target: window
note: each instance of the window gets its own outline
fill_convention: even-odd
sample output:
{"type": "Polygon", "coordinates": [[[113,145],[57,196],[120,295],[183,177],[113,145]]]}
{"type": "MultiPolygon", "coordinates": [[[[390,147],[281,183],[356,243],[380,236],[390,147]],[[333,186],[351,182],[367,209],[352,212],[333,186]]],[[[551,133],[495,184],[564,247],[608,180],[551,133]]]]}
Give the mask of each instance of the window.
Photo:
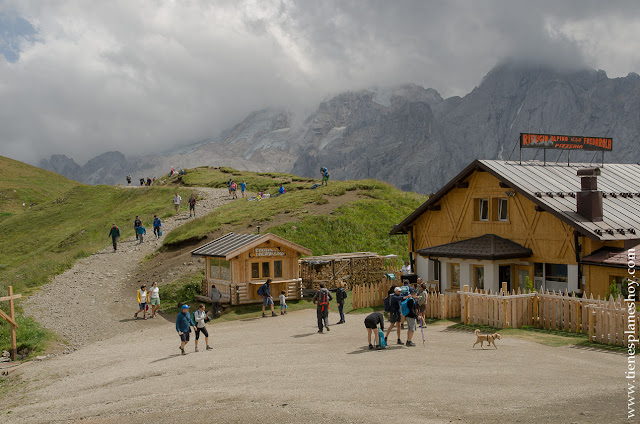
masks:
{"type": "Polygon", "coordinates": [[[230,263],[229,261],[213,258],[211,258],[210,265],[210,278],[222,280],[230,281],[230,263]]]}
{"type": "Polygon", "coordinates": [[[259,279],[260,277],[260,272],[259,274],[260,269],[259,267],[259,263],[252,263],[251,266],[251,278],[254,279],[259,279]]]}
{"type": "MultiPolygon", "coordinates": [[[[630,279],[628,277],[620,276],[610,276],[609,280],[610,280],[612,284],[615,284],[618,292],[622,294],[625,299],[633,299],[638,302],[638,295],[637,290],[629,297],[629,284],[630,279]]],[[[636,288],[635,284],[633,288],[636,288]]]]}
{"type": "Polygon", "coordinates": [[[498,220],[501,221],[508,221],[508,199],[504,198],[500,198],[502,199],[498,199],[498,220]]]}
{"type": "Polygon", "coordinates": [[[268,262],[263,262],[262,265],[262,278],[269,278],[270,276],[270,263],[268,262]]]}
{"type": "Polygon", "coordinates": [[[451,288],[454,289],[459,289],[460,285],[460,264],[452,263],[450,264],[451,280],[451,288]]]}
{"type": "Polygon", "coordinates": [[[489,211],[489,203],[488,199],[479,199],[479,220],[482,221],[488,221],[489,211]]]}
{"type": "Polygon", "coordinates": [[[474,266],[474,289],[477,289],[484,290],[484,266],[474,266]]]}
{"type": "Polygon", "coordinates": [[[274,261],[274,267],[273,265],[274,271],[274,278],[282,278],[282,261],[274,261]]]}
{"type": "Polygon", "coordinates": [[[568,266],[565,264],[550,264],[546,263],[545,266],[545,285],[543,289],[553,291],[563,291],[567,289],[568,283],[568,266]]]}

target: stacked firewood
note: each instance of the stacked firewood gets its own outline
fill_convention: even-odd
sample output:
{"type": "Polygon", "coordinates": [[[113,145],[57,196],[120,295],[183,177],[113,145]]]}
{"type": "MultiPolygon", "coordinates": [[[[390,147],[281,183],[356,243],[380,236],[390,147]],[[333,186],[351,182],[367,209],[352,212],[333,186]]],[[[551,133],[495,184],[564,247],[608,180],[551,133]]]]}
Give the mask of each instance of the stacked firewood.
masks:
{"type": "Polygon", "coordinates": [[[344,283],[347,290],[350,290],[354,284],[361,284],[375,282],[379,281],[384,275],[384,262],[383,258],[372,257],[368,258],[355,258],[331,261],[325,264],[315,264],[301,263],[301,275],[303,288],[317,290],[322,282],[329,289],[336,288],[339,282],[344,283]]]}

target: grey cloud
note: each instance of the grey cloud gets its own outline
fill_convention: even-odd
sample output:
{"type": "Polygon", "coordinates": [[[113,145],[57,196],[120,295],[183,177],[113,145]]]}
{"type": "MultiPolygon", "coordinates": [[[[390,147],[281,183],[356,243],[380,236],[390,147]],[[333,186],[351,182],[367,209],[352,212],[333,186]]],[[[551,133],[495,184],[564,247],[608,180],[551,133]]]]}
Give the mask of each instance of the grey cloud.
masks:
{"type": "MultiPolygon", "coordinates": [[[[81,161],[108,150],[119,150],[129,155],[161,151],[214,136],[256,109],[268,106],[288,107],[295,111],[307,110],[324,97],[345,90],[412,82],[436,89],[445,96],[466,94],[498,62],[508,58],[559,67],[601,67],[594,46],[615,52],[622,47],[613,41],[606,46],[588,43],[560,25],[569,22],[603,22],[608,31],[623,31],[637,21],[619,29],[616,24],[640,15],[638,2],[604,2],[449,1],[445,2],[401,1],[342,2],[244,1],[197,2],[121,1],[92,3],[17,1],[4,3],[1,7],[38,30],[38,41],[21,39],[18,61],[0,61],[0,154],[33,162],[52,153],[64,153],[81,161]]],[[[605,69],[616,75],[638,70],[640,60],[620,60],[623,70],[609,53],[605,69]]],[[[627,37],[629,43],[637,43],[637,37],[627,37]]],[[[593,38],[603,29],[594,28],[593,38]]]]}

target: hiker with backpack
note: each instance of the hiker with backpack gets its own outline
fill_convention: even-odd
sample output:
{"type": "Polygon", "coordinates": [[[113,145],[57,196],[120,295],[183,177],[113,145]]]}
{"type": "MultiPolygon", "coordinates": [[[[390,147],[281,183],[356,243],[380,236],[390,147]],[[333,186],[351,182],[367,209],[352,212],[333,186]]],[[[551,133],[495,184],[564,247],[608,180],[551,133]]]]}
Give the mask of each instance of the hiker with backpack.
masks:
{"type": "Polygon", "coordinates": [[[373,350],[374,346],[372,345],[371,341],[372,331],[374,334],[374,339],[377,349],[381,350],[386,348],[386,344],[384,338],[384,318],[382,314],[378,312],[374,312],[366,317],[364,321],[365,327],[368,333],[368,339],[369,349],[373,350]]]}
{"type": "Polygon", "coordinates": [[[326,185],[328,186],[329,175],[328,170],[326,167],[322,167],[320,170],[322,179],[321,184],[322,185],[326,185]]]}
{"type": "Polygon", "coordinates": [[[395,327],[397,332],[397,344],[402,345],[403,343],[401,339],[401,317],[400,304],[403,300],[401,293],[402,289],[399,287],[394,288],[394,294],[389,297],[389,306],[390,312],[389,317],[390,325],[386,332],[385,337],[385,342],[387,342],[388,336],[392,329],[395,327]]]}
{"type": "Polygon", "coordinates": [[[326,289],[324,284],[320,284],[320,288],[313,297],[312,302],[317,305],[317,311],[318,333],[323,333],[323,327],[330,331],[328,323],[329,303],[332,299],[330,292],[326,289]]]}
{"type": "Polygon", "coordinates": [[[204,334],[206,346],[206,350],[212,350],[209,344],[209,336],[208,331],[206,327],[206,323],[210,321],[210,319],[207,314],[205,310],[205,306],[201,303],[198,308],[194,313],[193,318],[195,325],[195,352],[198,352],[198,344],[200,333],[204,334]]]}
{"type": "Polygon", "coordinates": [[[140,239],[139,238],[138,231],[138,227],[142,225],[142,223],[138,216],[136,216],[134,222],[134,231],[136,235],[136,240],[140,239]]]}
{"type": "Polygon", "coordinates": [[[109,233],[108,236],[112,238],[113,249],[114,253],[117,251],[117,243],[118,239],[120,236],[120,231],[118,227],[117,227],[115,223],[113,223],[109,233]]]}
{"type": "MultiPolygon", "coordinates": [[[[407,279],[403,279],[403,285],[399,288],[401,288],[401,294],[404,300],[405,299],[409,297],[411,288],[409,284],[409,280],[407,279]]],[[[404,329],[405,320],[405,316],[403,314],[401,318],[400,329],[404,329]]]]}
{"type": "Polygon", "coordinates": [[[130,174],[128,176],[127,174],[126,180],[128,184],[128,186],[130,186],[132,181],[132,178],[130,174]]]}
{"type": "Polygon", "coordinates": [[[423,323],[426,318],[426,312],[428,297],[428,292],[426,284],[422,283],[419,287],[420,287],[420,291],[418,297],[418,309],[419,315],[423,323]]]}
{"type": "Polygon", "coordinates": [[[341,324],[345,323],[344,306],[345,301],[347,297],[347,293],[344,287],[344,283],[338,282],[338,287],[336,291],[336,300],[338,305],[338,309],[340,317],[340,321],[336,324],[341,324]]]}
{"type": "Polygon", "coordinates": [[[407,335],[407,339],[406,346],[411,347],[416,346],[412,341],[412,337],[416,330],[416,321],[418,317],[417,310],[417,292],[415,289],[411,289],[409,297],[408,297],[401,302],[401,311],[402,315],[406,317],[407,327],[408,325],[407,335]]]}
{"type": "Polygon", "coordinates": [[[143,223],[141,221],[140,224],[137,228],[136,230],[139,238],[139,244],[143,243],[144,234],[145,236],[146,234],[146,228],[145,228],[143,223]]]}
{"type": "Polygon", "coordinates": [[[271,295],[271,291],[270,287],[271,279],[267,279],[265,283],[258,288],[257,294],[263,297],[262,317],[266,317],[265,310],[266,306],[270,306],[271,312],[271,316],[273,317],[277,316],[274,310],[274,303],[273,299],[271,295]]]}
{"type": "Polygon", "coordinates": [[[192,194],[188,201],[189,207],[189,215],[190,219],[193,213],[193,215],[194,219],[196,215],[195,208],[197,202],[196,198],[194,194],[192,194]]]}
{"type": "Polygon", "coordinates": [[[154,234],[157,238],[158,240],[162,233],[161,228],[162,224],[160,219],[159,219],[157,215],[154,215],[153,228],[154,234]]]}

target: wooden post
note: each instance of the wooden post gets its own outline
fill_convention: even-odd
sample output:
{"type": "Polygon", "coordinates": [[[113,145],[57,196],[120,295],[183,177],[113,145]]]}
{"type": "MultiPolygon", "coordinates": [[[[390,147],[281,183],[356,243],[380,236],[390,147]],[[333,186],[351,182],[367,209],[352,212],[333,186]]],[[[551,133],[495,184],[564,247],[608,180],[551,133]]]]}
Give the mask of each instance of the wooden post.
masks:
{"type": "Polygon", "coordinates": [[[533,324],[534,328],[539,328],[539,327],[539,299],[536,293],[533,298],[533,324]]]}
{"type": "Polygon", "coordinates": [[[594,311],[589,311],[588,327],[588,332],[589,342],[593,342],[594,329],[596,312],[594,311]]]}
{"type": "Polygon", "coordinates": [[[17,355],[17,343],[16,336],[15,313],[14,306],[13,289],[11,285],[8,288],[10,312],[10,316],[12,323],[10,323],[11,327],[11,359],[15,362],[17,355]]]}
{"type": "Polygon", "coordinates": [[[507,284],[506,282],[502,282],[501,294],[504,296],[504,295],[508,294],[507,291],[507,284]]]}
{"type": "MultiPolygon", "coordinates": [[[[507,328],[507,300],[503,298],[502,300],[503,312],[503,323],[502,328],[507,328]]],[[[506,287],[506,283],[503,283],[503,287],[507,288],[506,287]]]]}
{"type": "MultiPolygon", "coordinates": [[[[463,295],[463,302],[464,304],[462,309],[464,310],[464,315],[462,319],[463,324],[468,324],[469,322],[469,309],[468,305],[469,299],[469,295],[464,294],[466,295],[463,295]]],[[[469,285],[464,285],[463,288],[463,292],[468,293],[469,291],[469,285]]]]}

